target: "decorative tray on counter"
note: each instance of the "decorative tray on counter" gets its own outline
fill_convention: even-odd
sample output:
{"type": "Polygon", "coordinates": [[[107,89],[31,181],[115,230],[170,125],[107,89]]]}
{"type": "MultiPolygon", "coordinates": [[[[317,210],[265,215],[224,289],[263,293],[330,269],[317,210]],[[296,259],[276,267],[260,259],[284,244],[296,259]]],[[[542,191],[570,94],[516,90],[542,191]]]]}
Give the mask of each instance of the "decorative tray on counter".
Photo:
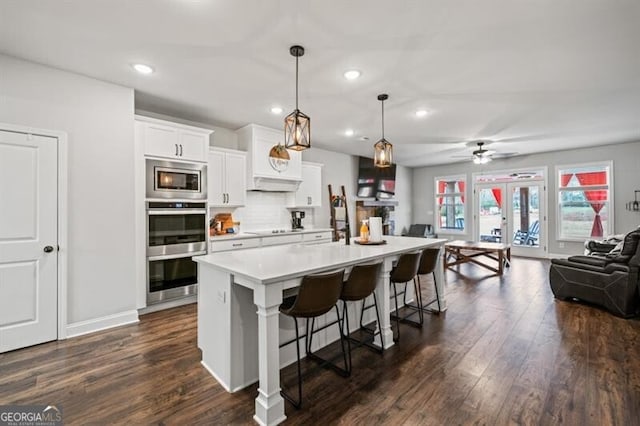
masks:
{"type": "Polygon", "coordinates": [[[369,240],[365,242],[357,238],[355,238],[354,241],[356,244],[365,245],[383,245],[387,243],[386,240],[376,241],[371,241],[369,240]]]}

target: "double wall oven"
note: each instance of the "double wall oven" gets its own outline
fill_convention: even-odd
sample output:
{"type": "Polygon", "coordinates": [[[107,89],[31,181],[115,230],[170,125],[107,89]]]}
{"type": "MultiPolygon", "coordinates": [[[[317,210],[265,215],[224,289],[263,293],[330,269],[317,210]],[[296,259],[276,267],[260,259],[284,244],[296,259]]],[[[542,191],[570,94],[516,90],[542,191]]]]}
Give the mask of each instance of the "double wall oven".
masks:
{"type": "Polygon", "coordinates": [[[196,264],[190,257],[207,253],[207,243],[206,164],[178,163],[146,159],[147,189],[146,215],[147,243],[147,305],[176,299],[197,294],[198,277],[196,264]]]}

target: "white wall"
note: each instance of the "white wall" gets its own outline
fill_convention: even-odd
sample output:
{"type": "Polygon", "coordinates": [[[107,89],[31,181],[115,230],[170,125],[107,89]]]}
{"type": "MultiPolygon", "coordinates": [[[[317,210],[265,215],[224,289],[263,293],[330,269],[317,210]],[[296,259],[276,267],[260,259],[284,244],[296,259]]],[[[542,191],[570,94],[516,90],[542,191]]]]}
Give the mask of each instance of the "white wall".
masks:
{"type": "MultiPolygon", "coordinates": [[[[483,171],[519,169],[548,166],[548,224],[549,244],[548,253],[569,254],[582,253],[584,243],[572,242],[564,242],[565,248],[560,248],[557,239],[556,211],[558,203],[556,189],[555,166],[613,160],[614,210],[614,233],[625,233],[640,225],[640,213],[626,210],[625,206],[628,201],[633,200],[634,190],[640,189],[640,142],[611,145],[600,147],[560,151],[516,157],[494,161],[482,167],[471,163],[459,163],[434,167],[414,168],[413,173],[413,223],[435,223],[434,213],[434,177],[461,174],[467,174],[467,200],[471,195],[472,173],[483,171]]],[[[472,239],[471,233],[461,237],[472,239]]],[[[461,239],[458,234],[454,239],[461,239]]],[[[471,203],[467,203],[470,210],[471,203]]]]}
{"type": "Polygon", "coordinates": [[[0,55],[0,122],[66,132],[68,137],[68,247],[61,247],[68,252],[68,323],[71,325],[108,316],[134,312],[135,319],[134,216],[134,130],[133,126],[134,100],[133,90],[70,73],[0,55]]]}

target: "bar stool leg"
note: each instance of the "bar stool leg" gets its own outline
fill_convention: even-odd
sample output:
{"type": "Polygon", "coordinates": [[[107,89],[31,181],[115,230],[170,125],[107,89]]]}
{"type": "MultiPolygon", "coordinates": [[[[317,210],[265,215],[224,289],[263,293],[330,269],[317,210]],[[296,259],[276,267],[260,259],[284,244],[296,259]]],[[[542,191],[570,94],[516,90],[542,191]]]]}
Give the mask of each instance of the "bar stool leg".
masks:
{"type": "Polygon", "coordinates": [[[399,310],[397,298],[397,291],[395,283],[391,283],[392,288],[393,286],[394,292],[394,296],[395,308],[396,308],[395,312],[395,316],[397,331],[397,337],[394,337],[393,341],[399,341],[400,335],[400,323],[399,310]]]}
{"type": "Polygon", "coordinates": [[[297,409],[301,409],[302,395],[302,384],[301,363],[299,343],[299,337],[298,322],[296,317],[291,317],[294,319],[295,327],[296,339],[295,341],[297,357],[297,370],[298,392],[298,399],[297,401],[289,395],[283,390],[280,391],[282,397],[288,401],[297,409]]]}
{"type": "Polygon", "coordinates": [[[375,310],[376,312],[377,325],[378,333],[374,332],[374,336],[375,338],[375,334],[379,334],[381,343],[380,353],[384,352],[384,339],[382,334],[381,325],[380,315],[378,307],[377,298],[375,292],[373,294],[375,310]]]}
{"type": "Polygon", "coordinates": [[[343,301],[343,312],[342,323],[341,327],[343,327],[346,321],[346,336],[348,352],[348,359],[349,361],[347,365],[347,370],[350,374],[352,370],[352,366],[351,343],[350,345],[351,339],[349,335],[350,333],[350,328],[346,301],[343,301]]]}

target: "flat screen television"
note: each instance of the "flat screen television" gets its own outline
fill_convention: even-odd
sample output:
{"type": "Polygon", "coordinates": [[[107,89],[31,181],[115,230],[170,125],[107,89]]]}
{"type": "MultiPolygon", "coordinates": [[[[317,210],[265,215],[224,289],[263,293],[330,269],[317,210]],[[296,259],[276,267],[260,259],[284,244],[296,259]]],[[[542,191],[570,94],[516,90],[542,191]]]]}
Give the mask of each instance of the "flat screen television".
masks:
{"type": "Polygon", "coordinates": [[[395,194],[396,165],[394,164],[386,168],[380,168],[374,167],[373,159],[365,157],[359,157],[358,182],[358,187],[357,196],[360,198],[374,198],[378,200],[383,200],[392,199],[395,194]]]}

